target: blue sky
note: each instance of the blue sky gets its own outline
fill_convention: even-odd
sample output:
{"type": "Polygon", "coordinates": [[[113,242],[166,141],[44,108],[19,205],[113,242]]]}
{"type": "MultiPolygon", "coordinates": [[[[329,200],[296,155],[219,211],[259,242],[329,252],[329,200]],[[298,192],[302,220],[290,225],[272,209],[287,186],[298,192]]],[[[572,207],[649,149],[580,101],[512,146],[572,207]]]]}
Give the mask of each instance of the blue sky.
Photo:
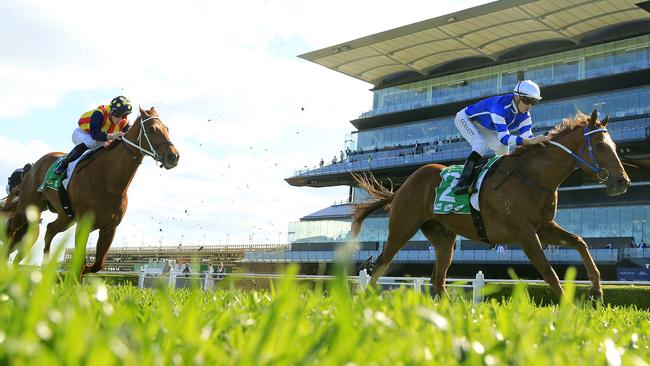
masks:
{"type": "MultiPolygon", "coordinates": [[[[170,130],[170,136],[182,155],[178,167],[169,171],[160,170],[149,158],[140,168],[129,191],[129,210],[118,230],[114,245],[155,245],[286,242],[288,223],[347,197],[347,187],[313,189],[291,187],[283,180],[297,169],[316,165],[322,156],[327,161],[343,147],[345,134],[354,129],[348,122],[371,107],[370,85],[301,59],[296,55],[477,5],[485,1],[404,1],[397,3],[388,0],[311,2],[303,1],[253,1],[231,2],[191,1],[63,1],[7,0],[0,2],[0,116],[0,144],[5,152],[0,157],[0,177],[4,180],[14,169],[51,151],[69,151],[73,146],[70,137],[80,114],[122,94],[146,109],[154,105],[170,130]]],[[[54,216],[44,214],[45,223],[54,216]]]]}

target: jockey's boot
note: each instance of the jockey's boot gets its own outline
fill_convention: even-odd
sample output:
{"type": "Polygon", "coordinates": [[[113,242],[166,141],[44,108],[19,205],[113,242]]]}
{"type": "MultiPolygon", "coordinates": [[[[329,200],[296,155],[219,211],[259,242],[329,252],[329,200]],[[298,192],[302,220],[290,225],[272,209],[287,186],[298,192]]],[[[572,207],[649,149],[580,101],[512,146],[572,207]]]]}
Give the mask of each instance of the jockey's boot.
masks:
{"type": "Polygon", "coordinates": [[[83,142],[73,148],[73,150],[63,159],[55,170],[54,173],[59,176],[66,172],[68,166],[70,162],[74,161],[80,157],[88,148],[83,142]]]}
{"type": "Polygon", "coordinates": [[[475,166],[477,165],[481,158],[480,154],[472,150],[466,161],[458,183],[454,191],[455,194],[463,194],[467,193],[473,180],[473,175],[475,166]]]}

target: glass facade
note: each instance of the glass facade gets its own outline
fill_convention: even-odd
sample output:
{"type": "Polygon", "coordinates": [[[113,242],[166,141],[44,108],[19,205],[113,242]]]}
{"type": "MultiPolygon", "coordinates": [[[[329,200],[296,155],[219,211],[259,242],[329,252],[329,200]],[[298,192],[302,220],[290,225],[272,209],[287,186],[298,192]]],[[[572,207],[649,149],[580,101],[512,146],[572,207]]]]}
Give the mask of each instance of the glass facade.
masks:
{"type": "Polygon", "coordinates": [[[375,91],[373,97],[373,109],[360,115],[365,117],[477,98],[510,92],[518,80],[529,79],[536,81],[540,86],[546,86],[639,70],[650,68],[650,34],[638,37],[554,54],[486,68],[421,81],[375,91]]]}
{"type": "MultiPolygon", "coordinates": [[[[535,106],[532,111],[533,125],[538,128],[552,127],[564,118],[573,116],[578,110],[588,113],[597,108],[602,116],[609,114],[613,118],[628,117],[650,113],[650,86],[646,86],[610,92],[589,95],[548,102],[543,102],[535,106]]],[[[366,130],[352,134],[357,146],[352,150],[362,150],[366,151],[376,148],[411,145],[417,142],[423,143],[459,137],[460,135],[453,122],[454,116],[450,116],[390,127],[371,130],[366,130]]]]}
{"type": "MultiPolygon", "coordinates": [[[[630,205],[622,206],[571,208],[557,210],[556,221],[567,230],[586,238],[611,237],[634,237],[636,242],[650,239],[650,205],[630,205]]],[[[290,243],[343,243],[351,239],[351,224],[349,220],[323,220],[319,221],[306,221],[290,223],[290,243]]],[[[364,221],[362,229],[358,238],[359,242],[385,242],[387,238],[388,224],[388,217],[369,217],[364,221]]],[[[424,235],[419,231],[411,240],[413,241],[426,241],[424,235]]]]}

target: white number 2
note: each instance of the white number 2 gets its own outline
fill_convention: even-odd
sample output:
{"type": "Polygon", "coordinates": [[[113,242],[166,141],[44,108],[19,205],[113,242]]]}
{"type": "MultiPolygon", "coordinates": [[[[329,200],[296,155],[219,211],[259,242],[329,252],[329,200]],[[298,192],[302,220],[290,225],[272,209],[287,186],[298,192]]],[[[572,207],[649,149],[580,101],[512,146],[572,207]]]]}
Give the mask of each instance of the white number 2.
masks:
{"type": "Polygon", "coordinates": [[[443,181],[447,179],[448,176],[451,176],[455,178],[445,190],[441,193],[440,197],[440,201],[455,203],[455,198],[453,195],[449,195],[453,189],[457,186],[460,176],[460,174],[456,172],[447,172],[443,177],[443,181]]]}

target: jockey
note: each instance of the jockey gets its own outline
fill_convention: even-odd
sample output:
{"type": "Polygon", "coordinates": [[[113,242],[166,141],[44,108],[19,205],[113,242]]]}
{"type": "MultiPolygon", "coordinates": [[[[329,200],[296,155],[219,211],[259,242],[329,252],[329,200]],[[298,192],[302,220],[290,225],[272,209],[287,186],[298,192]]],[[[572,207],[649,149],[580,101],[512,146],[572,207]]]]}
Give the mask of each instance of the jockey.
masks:
{"type": "Polygon", "coordinates": [[[78,123],[79,127],[74,130],[72,137],[73,143],[76,145],[70,153],[64,158],[56,169],[54,173],[61,176],[66,170],[70,162],[74,161],[80,157],[86,150],[99,148],[123,136],[129,127],[127,116],[131,113],[132,109],[130,101],[124,96],[118,96],[113,99],[109,105],[102,105],[94,109],[83,114],[80,118],[78,123]]]}
{"type": "Polygon", "coordinates": [[[489,146],[496,154],[507,155],[511,146],[538,144],[543,146],[551,140],[545,135],[533,136],[531,129],[532,123],[530,112],[530,108],[542,99],[539,86],[531,80],[524,80],[517,83],[512,93],[487,98],[465,108],[458,112],[455,118],[455,125],[465,139],[470,143],[472,150],[466,161],[458,183],[455,189],[455,194],[463,194],[467,192],[472,181],[474,168],[486,153],[489,146]],[[510,130],[517,130],[518,136],[511,135],[510,130]]]}
{"type": "Polygon", "coordinates": [[[23,168],[19,168],[13,171],[13,172],[8,179],[8,183],[6,187],[6,191],[9,196],[13,190],[18,187],[22,180],[22,179],[32,166],[32,164],[26,164],[23,168]]]}

